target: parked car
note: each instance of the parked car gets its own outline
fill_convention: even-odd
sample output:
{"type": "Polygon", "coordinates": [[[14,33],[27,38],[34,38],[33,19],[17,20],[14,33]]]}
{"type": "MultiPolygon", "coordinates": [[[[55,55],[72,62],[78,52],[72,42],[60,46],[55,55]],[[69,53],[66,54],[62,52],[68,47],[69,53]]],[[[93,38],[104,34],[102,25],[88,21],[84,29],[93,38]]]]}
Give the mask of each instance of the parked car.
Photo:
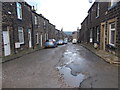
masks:
{"type": "Polygon", "coordinates": [[[59,45],[63,45],[64,43],[64,41],[62,40],[58,40],[57,43],[59,45]]]}
{"type": "Polygon", "coordinates": [[[74,38],[72,41],[73,44],[76,44],[77,42],[76,38],[75,40],[74,38]]]}
{"type": "Polygon", "coordinates": [[[55,39],[49,39],[45,41],[45,48],[50,47],[57,47],[57,43],[55,39]]]}
{"type": "Polygon", "coordinates": [[[64,40],[64,44],[67,44],[68,42],[68,40],[64,40]]]}

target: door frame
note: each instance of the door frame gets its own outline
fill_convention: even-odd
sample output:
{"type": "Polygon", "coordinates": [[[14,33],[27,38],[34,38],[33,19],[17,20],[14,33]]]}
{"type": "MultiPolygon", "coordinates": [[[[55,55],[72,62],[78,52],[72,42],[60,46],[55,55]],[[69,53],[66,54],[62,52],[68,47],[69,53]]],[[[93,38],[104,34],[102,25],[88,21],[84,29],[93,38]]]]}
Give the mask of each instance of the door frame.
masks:
{"type": "Polygon", "coordinates": [[[41,47],[43,47],[43,35],[42,34],[40,35],[41,47]]]}
{"type": "Polygon", "coordinates": [[[101,24],[101,31],[100,35],[101,33],[100,38],[101,36],[100,41],[100,49],[105,51],[105,40],[106,36],[105,38],[106,34],[105,35],[106,31],[106,23],[104,22],[102,23],[101,24]],[[103,26],[104,26],[104,27],[103,28],[103,26]]]}
{"type": "MultiPolygon", "coordinates": [[[[11,55],[11,51],[10,42],[10,38],[9,31],[4,31],[2,32],[3,34],[3,41],[4,47],[3,45],[4,49],[4,56],[8,56],[11,55]],[[8,55],[5,50],[6,50],[4,39],[6,39],[4,37],[4,33],[7,32],[8,36],[8,43],[9,47],[8,45],[9,51],[8,55]]],[[[7,51],[8,51],[8,50],[7,49],[7,51]]]]}

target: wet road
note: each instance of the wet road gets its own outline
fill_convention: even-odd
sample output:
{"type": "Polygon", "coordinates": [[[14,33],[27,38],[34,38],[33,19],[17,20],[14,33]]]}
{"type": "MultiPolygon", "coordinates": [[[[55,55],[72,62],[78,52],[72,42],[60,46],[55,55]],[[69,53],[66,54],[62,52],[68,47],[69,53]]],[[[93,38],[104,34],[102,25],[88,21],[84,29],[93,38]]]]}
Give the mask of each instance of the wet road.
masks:
{"type": "Polygon", "coordinates": [[[7,62],[3,64],[3,88],[26,88],[24,87],[31,88],[64,88],[69,87],[94,88],[117,88],[118,86],[118,68],[105,62],[100,58],[95,55],[83,47],[79,45],[68,44],[66,45],[60,46],[56,48],[45,49],[29,54],[17,59],[7,62]]]}

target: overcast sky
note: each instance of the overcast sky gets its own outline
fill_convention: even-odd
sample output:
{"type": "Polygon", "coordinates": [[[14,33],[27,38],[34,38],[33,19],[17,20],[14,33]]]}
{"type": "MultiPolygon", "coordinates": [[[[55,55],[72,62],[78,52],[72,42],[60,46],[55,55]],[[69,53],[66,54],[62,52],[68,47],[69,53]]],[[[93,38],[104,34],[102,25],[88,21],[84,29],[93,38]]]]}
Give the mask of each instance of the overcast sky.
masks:
{"type": "Polygon", "coordinates": [[[55,26],[56,24],[56,28],[60,30],[61,30],[62,26],[63,28],[63,30],[66,31],[76,31],[78,26],[80,29],[80,24],[84,19],[87,15],[87,12],[90,7],[91,7],[92,3],[89,3],[89,0],[26,0],[29,4],[34,5],[36,6],[37,4],[37,13],[41,14],[47,18],[48,20],[49,18],[50,23],[54,24],[55,26]]]}

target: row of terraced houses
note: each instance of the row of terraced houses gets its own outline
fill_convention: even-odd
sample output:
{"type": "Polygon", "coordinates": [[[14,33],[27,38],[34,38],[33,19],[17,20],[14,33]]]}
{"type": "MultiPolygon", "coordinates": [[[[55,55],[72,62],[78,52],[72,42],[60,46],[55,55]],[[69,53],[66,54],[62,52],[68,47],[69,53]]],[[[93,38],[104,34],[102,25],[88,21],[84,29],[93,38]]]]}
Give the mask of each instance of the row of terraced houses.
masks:
{"type": "Polygon", "coordinates": [[[0,47],[0,55],[2,58],[3,56],[3,61],[4,59],[5,58],[10,59],[11,59],[18,55],[19,56],[25,53],[26,52],[27,52],[44,48],[44,42],[48,39],[53,39],[53,38],[57,40],[60,39],[64,39],[65,35],[63,31],[55,28],[55,25],[51,24],[49,20],[47,19],[41,14],[36,13],[36,12],[33,7],[26,2],[0,2],[0,15],[2,15],[0,19],[2,19],[0,25],[0,40],[1,38],[0,47]]]}
{"type": "Polygon", "coordinates": [[[80,32],[79,34],[80,40],[82,43],[86,43],[90,45],[91,45],[95,46],[93,45],[97,44],[98,48],[99,49],[109,52],[116,55],[120,57],[120,1],[118,2],[113,2],[113,0],[110,1],[112,2],[94,2],[90,9],[88,10],[88,14],[87,16],[81,24],[81,28],[79,32],[80,32]]]}

